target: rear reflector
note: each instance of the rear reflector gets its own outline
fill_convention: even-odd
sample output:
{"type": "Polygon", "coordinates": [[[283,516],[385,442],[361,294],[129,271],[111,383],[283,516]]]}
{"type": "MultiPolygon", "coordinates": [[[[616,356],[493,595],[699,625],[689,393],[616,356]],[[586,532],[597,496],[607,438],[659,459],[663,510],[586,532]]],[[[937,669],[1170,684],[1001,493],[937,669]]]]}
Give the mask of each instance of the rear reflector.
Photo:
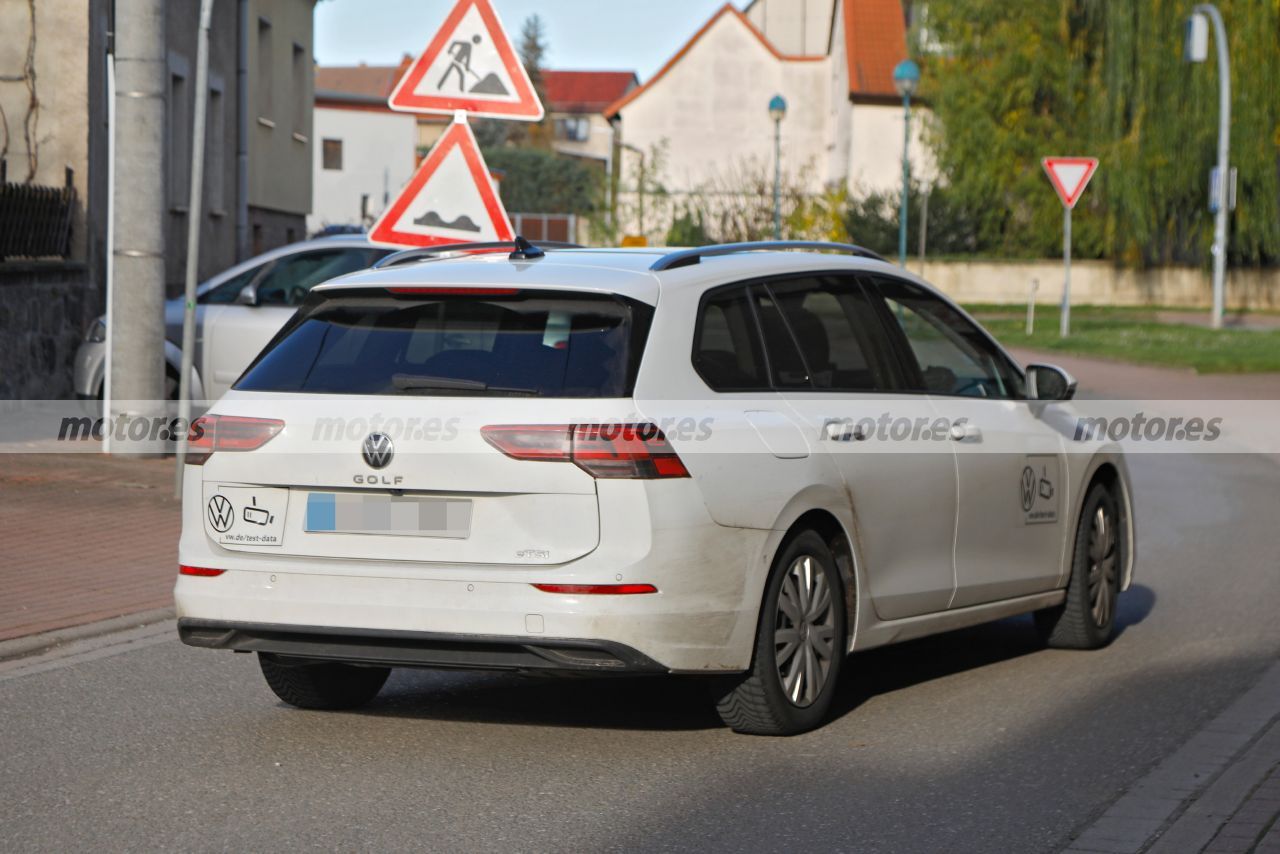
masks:
{"type": "Polygon", "coordinates": [[[225,572],[225,570],[190,566],[186,565],[180,565],[178,574],[183,575],[201,577],[214,577],[219,576],[225,572]]]}
{"type": "Polygon", "coordinates": [[[689,473],[661,430],[654,423],[638,424],[518,425],[494,425],[482,427],[481,433],[486,441],[504,454],[517,460],[556,462],[572,462],[596,478],[660,479],[689,477],[689,473]]]}
{"type": "Polygon", "coordinates": [[[460,287],[391,287],[386,290],[394,295],[435,296],[511,296],[519,294],[521,290],[514,288],[460,287]]]}
{"type": "Polygon", "coordinates": [[[188,438],[188,454],[186,460],[188,464],[203,465],[211,454],[217,451],[252,451],[264,445],[283,430],[285,424],[282,420],[225,415],[207,415],[199,417],[192,423],[188,438]]]}
{"type": "Polygon", "coordinates": [[[560,584],[547,584],[535,583],[531,585],[542,592],[575,595],[625,595],[658,593],[657,588],[650,584],[612,584],[590,585],[560,584]]]}

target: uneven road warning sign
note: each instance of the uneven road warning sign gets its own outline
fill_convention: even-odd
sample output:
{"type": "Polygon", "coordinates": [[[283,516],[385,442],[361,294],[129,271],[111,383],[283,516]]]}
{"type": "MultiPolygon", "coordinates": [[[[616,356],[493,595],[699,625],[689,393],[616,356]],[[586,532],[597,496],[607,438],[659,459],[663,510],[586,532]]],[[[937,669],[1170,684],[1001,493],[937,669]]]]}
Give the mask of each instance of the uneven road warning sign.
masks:
{"type": "Polygon", "coordinates": [[[416,247],[477,242],[509,241],[514,238],[512,227],[481,155],[474,135],[466,121],[455,121],[432,149],[396,200],[384,211],[371,230],[369,238],[374,243],[416,247]]]}
{"type": "Polygon", "coordinates": [[[543,106],[498,17],[489,0],[460,0],[426,49],[408,69],[387,100],[392,109],[411,112],[450,113],[461,110],[478,117],[539,121],[544,117],[543,106]]]}

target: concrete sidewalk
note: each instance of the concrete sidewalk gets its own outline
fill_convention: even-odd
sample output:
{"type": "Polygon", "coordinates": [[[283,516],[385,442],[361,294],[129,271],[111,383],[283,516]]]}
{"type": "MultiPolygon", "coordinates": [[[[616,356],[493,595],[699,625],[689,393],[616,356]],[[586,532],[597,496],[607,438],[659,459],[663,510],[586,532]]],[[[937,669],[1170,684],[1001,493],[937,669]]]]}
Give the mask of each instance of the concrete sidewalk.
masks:
{"type": "Polygon", "coordinates": [[[1200,851],[1209,854],[1280,854],[1280,664],[1274,664],[1255,685],[1128,790],[1101,815],[1076,835],[1065,851],[1074,854],[1193,854],[1200,851]]]}
{"type": "Polygon", "coordinates": [[[106,456],[92,453],[62,454],[0,453],[0,641],[172,606],[179,528],[179,502],[173,496],[173,461],[106,456]]]}

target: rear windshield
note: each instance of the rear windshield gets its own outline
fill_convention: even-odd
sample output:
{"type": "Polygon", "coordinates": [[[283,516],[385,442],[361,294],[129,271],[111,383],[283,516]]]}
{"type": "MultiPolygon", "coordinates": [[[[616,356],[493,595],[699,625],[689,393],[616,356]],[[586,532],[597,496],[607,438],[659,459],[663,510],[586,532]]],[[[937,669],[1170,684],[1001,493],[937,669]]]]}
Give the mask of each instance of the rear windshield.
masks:
{"type": "Polygon", "coordinates": [[[453,294],[330,293],[313,295],[235,384],[237,390],[382,395],[580,397],[625,397],[631,394],[653,307],[621,297],[558,291],[531,290],[489,295],[468,292],[453,294]]]}

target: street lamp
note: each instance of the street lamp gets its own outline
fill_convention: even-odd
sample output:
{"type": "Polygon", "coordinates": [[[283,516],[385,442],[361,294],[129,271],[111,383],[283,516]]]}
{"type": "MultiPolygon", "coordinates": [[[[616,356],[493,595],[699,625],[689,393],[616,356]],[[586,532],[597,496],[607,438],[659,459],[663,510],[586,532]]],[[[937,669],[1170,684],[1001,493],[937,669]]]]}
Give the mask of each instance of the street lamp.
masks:
{"type": "Polygon", "coordinates": [[[774,210],[774,240],[781,240],[782,235],[781,220],[781,168],[780,163],[781,153],[780,134],[781,124],[786,115],[787,109],[787,102],[780,94],[774,96],[769,102],[768,108],[769,114],[775,125],[775,170],[773,196],[774,210]]]}
{"type": "Polygon", "coordinates": [[[1213,181],[1212,196],[1216,201],[1214,243],[1212,248],[1213,262],[1213,302],[1211,325],[1216,330],[1223,326],[1225,271],[1228,231],[1227,215],[1230,202],[1227,191],[1229,176],[1228,164],[1230,127],[1230,78],[1228,48],[1223,18],[1215,5],[1202,3],[1195,6],[1186,24],[1186,37],[1184,59],[1189,62],[1205,62],[1208,54],[1208,22],[1212,20],[1217,54],[1220,90],[1219,124],[1217,170],[1213,181]]]}
{"type": "Polygon", "coordinates": [[[899,262],[905,269],[906,263],[908,218],[908,204],[910,173],[910,164],[908,151],[910,135],[910,101],[912,94],[916,91],[920,78],[920,69],[914,61],[906,59],[896,65],[893,72],[893,79],[896,90],[903,97],[904,111],[904,141],[902,157],[903,181],[900,211],[899,262]]]}

